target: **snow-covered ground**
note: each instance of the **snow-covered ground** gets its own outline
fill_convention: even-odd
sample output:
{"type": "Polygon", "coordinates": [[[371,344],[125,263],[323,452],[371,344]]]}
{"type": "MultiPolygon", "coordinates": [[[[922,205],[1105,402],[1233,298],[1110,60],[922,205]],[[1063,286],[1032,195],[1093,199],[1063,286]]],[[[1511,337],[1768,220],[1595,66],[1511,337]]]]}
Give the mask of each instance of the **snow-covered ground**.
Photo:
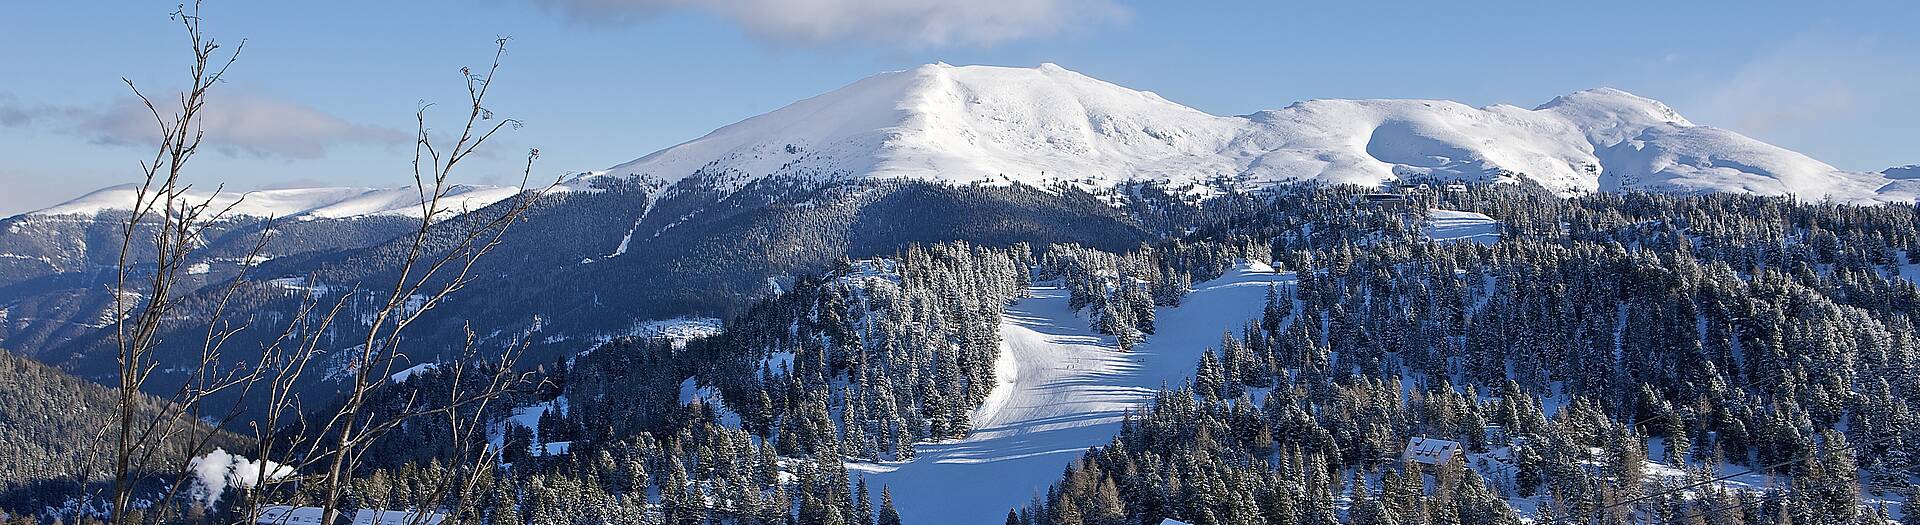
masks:
{"type": "Polygon", "coordinates": [[[730,428],[741,428],[741,417],[726,405],[724,398],[716,388],[699,384],[695,378],[689,377],[683,381],[680,387],[678,403],[683,406],[697,401],[712,407],[721,425],[730,428]]]}
{"type": "Polygon", "coordinates": [[[1500,237],[1500,222],[1481,213],[1451,210],[1434,209],[1430,211],[1425,228],[1428,237],[1435,240],[1468,240],[1490,244],[1498,241],[1500,237]]]}
{"type": "Polygon", "coordinates": [[[683,348],[688,341],[693,339],[714,336],[722,331],[724,324],[720,319],[701,317],[679,317],[671,319],[644,321],[635,324],[630,333],[643,338],[659,338],[668,340],[676,348],[683,348]]]}
{"type": "MultiPolygon", "coordinates": [[[[568,398],[563,395],[553,400],[514,408],[509,416],[503,420],[490,424],[488,430],[488,442],[495,447],[503,446],[508,425],[517,425],[534,431],[536,439],[544,440],[540,435],[540,418],[548,411],[566,412],[568,405],[568,398]]],[[[564,454],[570,451],[571,441],[563,442],[538,443],[535,451],[536,455],[545,455],[564,454]]]]}
{"type": "Polygon", "coordinates": [[[1188,380],[1203,350],[1218,345],[1224,331],[1235,330],[1260,314],[1268,283],[1292,281],[1292,274],[1276,274],[1264,264],[1241,264],[1222,278],[1195,285],[1195,291],[1177,308],[1160,308],[1156,313],[1158,332],[1130,352],[1119,352],[1111,338],[1091,332],[1085,319],[1068,310],[1066,289],[1041,284],[1032,289],[1033,296],[1008,308],[1001,325],[1002,356],[996,367],[1000,384],[973,416],[976,433],[963,440],[919,444],[915,461],[900,463],[850,463],[849,468],[892,491],[907,523],[924,525],[1000,523],[1009,508],[1023,505],[1058,479],[1064,468],[1088,448],[1106,444],[1116,433],[1126,410],[1148,402],[1161,386],[1176,387],[1188,380]]]}
{"type": "Polygon", "coordinates": [[[414,365],[390,376],[390,380],[396,384],[405,382],[414,376],[420,374],[435,370],[439,368],[439,363],[427,362],[414,365]]]}
{"type": "MultiPolygon", "coordinates": [[[[581,352],[582,355],[596,350],[618,338],[631,336],[646,339],[656,339],[668,341],[675,349],[683,348],[691,340],[716,335],[724,329],[724,322],[716,318],[683,316],[674,318],[637,321],[624,330],[598,333],[591,337],[594,343],[589,349],[581,352]]],[[[550,336],[550,342],[565,341],[565,336],[550,336]]]]}

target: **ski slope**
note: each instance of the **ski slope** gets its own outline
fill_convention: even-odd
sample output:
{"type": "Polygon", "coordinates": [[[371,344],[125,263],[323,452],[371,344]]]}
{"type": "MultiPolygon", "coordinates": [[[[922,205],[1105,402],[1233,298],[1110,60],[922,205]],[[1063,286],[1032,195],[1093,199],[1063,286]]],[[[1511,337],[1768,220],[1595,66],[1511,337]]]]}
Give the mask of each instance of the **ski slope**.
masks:
{"type": "Polygon", "coordinates": [[[1057,286],[1035,285],[1032,297],[1009,307],[1001,323],[1002,354],[996,368],[1000,385],[972,416],[976,432],[966,439],[918,445],[916,460],[900,463],[849,463],[847,467],[868,478],[869,485],[886,485],[908,524],[925,525],[1001,523],[1008,509],[1019,506],[1045,491],[1087,448],[1106,444],[1117,434],[1126,410],[1148,402],[1162,386],[1176,387],[1188,380],[1203,350],[1219,345],[1223,331],[1238,331],[1245,322],[1260,315],[1269,283],[1292,281],[1292,274],[1277,274],[1263,263],[1240,264],[1221,278],[1196,285],[1181,307],[1156,309],[1157,333],[1130,352],[1119,352],[1111,337],[1091,332],[1086,319],[1068,310],[1068,291],[1057,286]]]}

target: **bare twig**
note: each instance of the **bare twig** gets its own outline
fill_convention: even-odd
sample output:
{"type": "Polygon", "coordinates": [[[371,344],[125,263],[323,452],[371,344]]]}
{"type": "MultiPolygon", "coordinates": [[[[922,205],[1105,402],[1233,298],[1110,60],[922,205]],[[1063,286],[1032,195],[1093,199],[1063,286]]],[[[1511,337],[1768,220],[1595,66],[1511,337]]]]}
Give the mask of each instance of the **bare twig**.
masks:
{"type": "MultiPolygon", "coordinates": [[[[517,196],[482,216],[446,224],[441,219],[471,211],[454,205],[452,177],[462,162],[517,119],[496,119],[484,103],[505,52],[506,39],[497,41],[492,63],[483,75],[463,68],[470,100],[464,125],[451,144],[437,144],[426,123],[426,104],[418,110],[413,177],[419,201],[419,223],[402,241],[406,253],[385,298],[368,322],[361,344],[349,350],[352,379],[333,414],[310,420],[298,393],[316,356],[328,354],[330,331],[357,293],[326,300],[314,292],[301,298],[290,320],[256,357],[228,365],[222,349],[242,333],[257,327],[255,318],[227,319],[254,260],[264,251],[272,230],[270,219],[236,276],[214,298],[196,364],[165,370],[186,377],[156,413],[143,412],[162,360],[154,354],[180,305],[180,270],[189,266],[209,225],[232,213],[239,200],[218,206],[219,188],[204,198],[193,197],[182,177],[205,137],[200,118],[210,90],[223,79],[241,47],[215,61],[221,47],[203,34],[198,2],[173,14],[185,31],[193,53],[189,86],[168,109],[126,80],[153,119],[160,138],[152,159],[139,163],[144,177],[123,227],[113,301],[119,384],[117,421],[108,430],[114,444],[111,519],[126,523],[135,511],[135,493],[176,443],[191,457],[203,453],[252,405],[261,417],[247,422],[261,464],[259,493],[313,492],[329,523],[338,518],[344,489],[375,440],[411,420],[442,417],[453,432],[454,451],[479,450],[463,473],[432,490],[435,507],[457,512],[470,506],[477,484],[500,451],[485,444],[489,404],[512,391],[527,378],[514,368],[525,341],[507,347],[494,359],[483,359],[470,329],[447,397],[428,404],[411,396],[399,411],[376,413],[369,401],[402,358],[402,332],[471,281],[476,262],[502,244],[507,232],[559,179],[537,190],[528,185],[538,150],[528,151],[517,196]],[[149,241],[155,258],[150,274],[133,255],[149,241]],[[236,400],[218,411],[207,404],[214,395],[236,400]],[[483,376],[469,379],[464,364],[480,364],[483,376]]],[[[174,475],[147,518],[164,522],[191,479],[174,475]]],[[[249,522],[261,514],[260,497],[238,519],[249,522]]]]}

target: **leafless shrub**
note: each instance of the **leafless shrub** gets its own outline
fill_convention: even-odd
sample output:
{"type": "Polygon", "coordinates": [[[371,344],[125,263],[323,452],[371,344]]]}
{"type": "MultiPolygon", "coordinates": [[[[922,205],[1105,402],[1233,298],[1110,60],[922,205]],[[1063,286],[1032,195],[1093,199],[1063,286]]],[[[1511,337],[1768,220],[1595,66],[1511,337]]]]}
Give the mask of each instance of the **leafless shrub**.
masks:
{"type": "MultiPolygon", "coordinates": [[[[288,476],[262,475],[257,497],[238,519],[250,523],[260,514],[262,499],[308,494],[325,512],[324,523],[338,519],[344,490],[375,440],[410,420],[441,417],[454,433],[455,450],[481,450],[469,466],[431,491],[434,507],[457,513],[470,506],[476,485],[499,452],[486,444],[486,406],[512,391],[526,379],[513,366],[525,343],[511,345],[495,357],[482,356],[469,327],[460,363],[488,362],[488,367],[453,367],[454,386],[443,399],[407,399],[402,410],[372,410],[369,398],[405,358],[403,332],[425,314],[470,283],[474,264],[501,244],[506,233],[558,180],[536,189],[527,185],[539,150],[529,150],[521,176],[519,195],[487,210],[484,218],[450,225],[439,220],[471,211],[457,208],[449,181],[461,164],[503,130],[521,125],[515,119],[497,119],[484,103],[508,43],[499,39],[491,65],[482,74],[463,68],[469,97],[464,124],[449,143],[429,132],[426,104],[417,112],[413,177],[420,201],[418,226],[399,241],[405,245],[403,260],[360,344],[351,349],[351,377],[336,411],[311,420],[297,392],[315,358],[330,351],[321,341],[355,293],[327,300],[310,293],[258,356],[227,363],[228,341],[254,324],[252,319],[229,319],[229,303],[246,279],[246,270],[218,293],[213,314],[203,320],[206,335],[196,364],[158,412],[141,410],[162,360],[155,354],[163,332],[180,307],[179,280],[207,226],[231,213],[237,202],[218,208],[213,197],[190,198],[183,174],[202,143],[201,112],[213,87],[220,83],[245,43],[228,53],[202,32],[199,2],[174,13],[192,47],[191,83],[167,109],[127,81],[152,115],[161,138],[152,159],[141,163],[144,179],[123,229],[113,309],[118,366],[118,413],[111,427],[112,502],[106,513],[117,523],[168,522],[191,477],[177,474],[182,466],[162,464],[168,446],[184,448],[189,456],[205,453],[217,439],[228,438],[249,399],[263,409],[244,435],[265,465],[285,465],[288,476]],[[143,482],[161,480],[167,490],[146,512],[137,508],[136,494],[143,482]],[[150,243],[158,261],[146,272],[133,258],[139,243],[150,243]],[[215,394],[242,400],[217,410],[210,401],[215,394]],[[289,428],[278,427],[282,421],[299,421],[289,428]]],[[[245,259],[248,266],[265,247],[271,228],[262,233],[245,259]]]]}

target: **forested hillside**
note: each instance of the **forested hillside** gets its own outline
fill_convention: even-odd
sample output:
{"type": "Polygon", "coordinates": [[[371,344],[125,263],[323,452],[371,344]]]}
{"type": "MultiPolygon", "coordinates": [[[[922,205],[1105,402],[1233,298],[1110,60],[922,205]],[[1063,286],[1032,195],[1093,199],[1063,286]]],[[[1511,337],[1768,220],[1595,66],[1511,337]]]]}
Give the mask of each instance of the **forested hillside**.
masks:
{"type": "MultiPolygon", "coordinates": [[[[425,420],[383,437],[361,469],[347,504],[358,509],[435,505],[426,488],[462,472],[484,472],[478,498],[445,511],[473,523],[769,523],[894,525],[899,515],[882,478],[861,472],[922,461],[916,449],[975,433],[979,407],[999,392],[1005,309],[1042,285],[1066,290],[1071,316],[1119,354],[1156,341],[1168,313],[1198,306],[1188,291],[1247,260],[1270,263],[1283,285],[1266,290],[1266,305],[1207,346],[1153,402],[1131,415],[1111,442],[1080,457],[1060,456],[1055,487],[1032,500],[1004,501],[1008,521],[1028,525],[1154,524],[1167,517],[1195,524],[1331,524],[1706,522],[1855,522],[1900,513],[1920,446],[1912,413],[1920,352],[1911,317],[1920,307],[1920,217],[1912,205],[1853,206],[1742,196],[1597,195],[1565,199],[1510,185],[1419,191],[1381,204],[1359,188],[1303,185],[1189,201],[1147,186],[1094,195],[1158,238],[1113,245],[916,243],[872,257],[834,259],[814,273],[772,283],[777,289],[731,316],[717,335],[686,340],[637,336],[582,342],[524,363],[537,379],[484,413],[491,448],[442,440],[449,429],[425,420]],[[1498,239],[1433,240],[1434,209],[1451,218],[1479,212],[1500,221],[1498,239]],[[1404,456],[1413,437],[1458,445],[1459,459],[1426,463],[1404,456]],[[473,458],[491,449],[499,457],[473,466],[473,458]]],[[[444,362],[395,379],[376,391],[390,408],[434,398],[484,363],[444,362]]],[[[317,504],[316,494],[294,491],[290,503],[317,504]]]]}
{"type": "Polygon", "coordinates": [[[1906,205],[1860,208],[1747,197],[1596,196],[1565,201],[1480,193],[1444,205],[1483,211],[1506,221],[1506,239],[1496,244],[1423,242],[1410,232],[1278,214],[1223,225],[1218,234],[1272,239],[1277,265],[1298,272],[1297,288],[1277,290],[1266,312],[1204,354],[1189,385],[1169,392],[1129,422],[1112,444],[1087,454],[1043,500],[1015,512],[1008,521],[1033,524],[1152,523],[1166,516],[1197,524],[1284,523],[1515,523],[1523,517],[1566,523],[1864,523],[1898,511],[1912,481],[1916,358],[1920,356],[1911,316],[1920,308],[1914,207],[1906,205]],[[1415,437],[1461,443],[1462,458],[1434,468],[1403,459],[1402,450],[1415,437]],[[1314,231],[1373,231],[1361,239],[1324,239],[1303,231],[1314,231]]]}
{"type": "MultiPolygon", "coordinates": [[[[545,361],[574,354],[596,342],[632,334],[646,322],[688,315],[735,318],[759,300],[842,259],[891,255],[909,246],[961,240],[997,248],[1067,241],[1117,251],[1153,237],[1094,194],[1066,188],[955,186],[895,181],[817,182],[768,178],[719,194],[725,173],[664,186],[640,180],[599,179],[593,189],[512,198],[491,207],[435,224],[429,248],[443,253],[454,232],[482,223],[528,198],[536,200],[496,250],[475,264],[467,292],[424,314],[412,329],[407,354],[420,363],[453,357],[466,344],[466,326],[480,326],[476,344],[495,351],[529,340],[528,359],[545,361]]],[[[259,319],[230,338],[232,347],[264,347],[295,323],[314,321],[324,310],[300,314],[302,303],[345,303],[341,319],[328,330],[328,342],[353,341],[371,312],[386,302],[385,291],[373,283],[392,283],[411,236],[355,249],[321,251],[270,260],[251,270],[230,298],[224,286],[213,286],[182,299],[182,318],[169,324],[159,352],[168,363],[188,363],[198,355],[192,334],[205,328],[194,322],[221,307],[259,319]]],[[[103,379],[112,369],[109,339],[98,323],[76,327],[30,316],[39,311],[24,303],[13,309],[21,326],[35,330],[58,326],[72,339],[40,347],[34,355],[84,377],[103,379]]],[[[300,386],[308,393],[330,392],[335,386],[314,380],[300,386]]],[[[154,384],[163,390],[181,378],[163,372],[154,384]]],[[[339,353],[348,343],[321,349],[339,353]]]]}
{"type": "MultiPolygon", "coordinates": [[[[1895,513],[1906,495],[1915,345],[1910,317],[1920,300],[1912,281],[1915,208],[1807,204],[1763,197],[1604,196],[1565,200],[1492,187],[1421,199],[1411,209],[1357,204],[1358,191],[1306,187],[1195,212],[1192,234],[1119,255],[1064,246],[1041,249],[1032,279],[1055,279],[1078,291],[1075,303],[1093,328],[1127,337],[1152,338],[1150,323],[1130,301],[1166,306],[1152,289],[1217,274],[1217,261],[1264,254],[1299,285],[1275,289],[1266,315],[1250,319],[1197,362],[1192,384],[1169,392],[1131,421],[1112,445],[1087,456],[1042,500],[1011,517],[1020,523],[1155,523],[1170,516],[1193,523],[1511,523],[1526,517],[1574,523],[1610,520],[1688,522],[1696,519],[1812,520],[1895,513]],[[1428,241],[1423,207],[1481,211],[1506,224],[1499,243],[1428,241]],[[1460,460],[1430,467],[1401,460],[1410,437],[1461,443],[1460,460]]],[[[868,416],[828,403],[775,418],[770,428],[723,396],[729,382],[684,371],[649,381],[660,399],[676,390],[692,424],[741,429],[735,444],[699,447],[666,468],[697,472],[709,456],[741,442],[769,446],[742,457],[812,458],[809,478],[841,479],[831,452],[798,443],[868,439],[868,416]]],[[[848,484],[808,482],[815,494],[785,494],[815,524],[862,514],[848,484]]],[[[728,333],[816,333],[800,324],[729,328],[728,333]]],[[[727,504],[673,507],[705,517],[745,516],[727,504]]],[[[832,380],[788,391],[841,399],[848,394],[832,380]]],[[[589,397],[570,396],[560,406],[577,415],[607,409],[589,397]]],[[[593,440],[570,442],[561,464],[589,459],[593,440]]],[[[832,320],[835,292],[800,302],[832,320]]],[[[727,484],[687,478],[702,491],[727,484]]],[[[576,367],[570,382],[596,375],[576,367]]]]}
{"type": "MultiPolygon", "coordinates": [[[[0,219],[0,343],[46,361],[61,362],[68,357],[59,349],[75,338],[91,342],[111,317],[112,295],[99,292],[114,285],[128,215],[125,211],[74,210],[63,214],[28,214],[0,219]]],[[[337,251],[356,249],[383,243],[406,231],[411,221],[402,217],[380,216],[304,220],[234,215],[207,222],[201,243],[189,254],[181,286],[194,289],[231,281],[246,265],[279,259],[278,264],[290,264],[337,251]]],[[[149,243],[131,243],[126,263],[137,269],[151,268],[156,258],[149,243]]],[[[159,226],[150,220],[135,232],[137,240],[151,237],[159,226]]]]}
{"type": "MultiPolygon", "coordinates": [[[[109,480],[112,473],[113,443],[108,433],[119,409],[118,397],[112,389],[70,375],[11,352],[0,350],[0,504],[14,511],[35,510],[44,505],[58,507],[68,502],[84,479],[98,484],[109,480]]],[[[208,443],[193,443],[186,439],[163,438],[166,442],[155,449],[157,465],[185,465],[188,459],[219,446],[234,447],[234,436],[216,436],[208,443]]],[[[138,417],[150,419],[161,412],[161,400],[149,397],[143,400],[138,417]]]]}

